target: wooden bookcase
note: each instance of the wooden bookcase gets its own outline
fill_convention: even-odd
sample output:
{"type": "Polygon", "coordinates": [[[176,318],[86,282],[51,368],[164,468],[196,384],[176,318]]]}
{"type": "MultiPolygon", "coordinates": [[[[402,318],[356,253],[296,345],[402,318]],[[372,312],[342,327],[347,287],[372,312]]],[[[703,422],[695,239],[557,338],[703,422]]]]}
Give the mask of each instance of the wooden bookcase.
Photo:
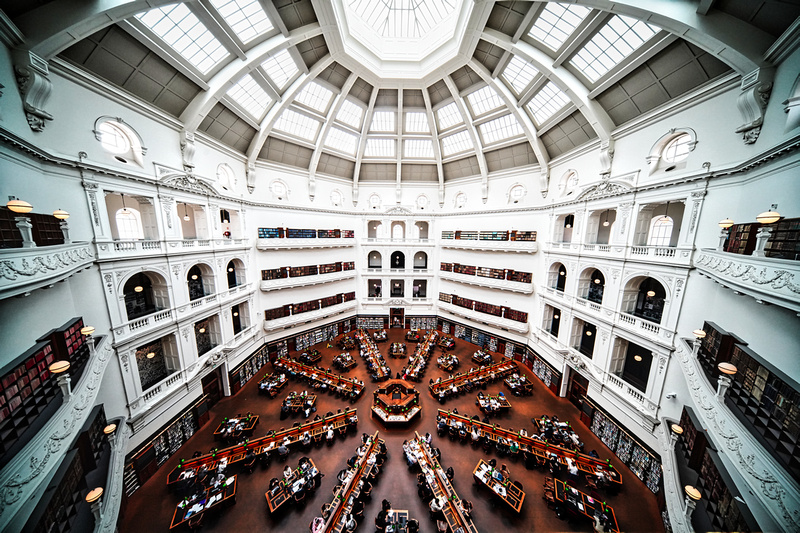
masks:
{"type": "Polygon", "coordinates": [[[265,320],[272,320],[290,316],[291,312],[291,305],[286,304],[282,306],[270,309],[265,310],[265,320]]]}
{"type": "Polygon", "coordinates": [[[11,248],[21,248],[23,244],[22,236],[16,225],[15,217],[19,216],[3,206],[4,207],[0,207],[0,248],[4,249],[11,248]]]}
{"type": "Polygon", "coordinates": [[[703,497],[697,505],[702,505],[711,524],[711,529],[718,531],[731,531],[744,532],[761,530],[745,506],[740,506],[734,497],[739,496],[738,492],[732,493],[729,487],[736,488],[734,484],[721,462],[716,452],[708,447],[704,454],[696,487],[701,493],[703,497]]]}
{"type": "Polygon", "coordinates": [[[774,224],[771,235],[765,246],[765,255],[768,257],[792,260],[800,260],[800,218],[781,220],[774,224]]]}
{"type": "Polygon", "coordinates": [[[289,272],[289,277],[301,277],[313,275],[317,275],[319,272],[318,265],[310,265],[308,266],[294,267],[290,267],[289,272]]]}
{"type": "Polygon", "coordinates": [[[355,269],[355,264],[352,260],[347,262],[343,262],[342,265],[342,269],[345,271],[350,271],[355,269]]]}
{"type": "Polygon", "coordinates": [[[333,229],[331,230],[317,230],[317,238],[341,238],[341,230],[337,229],[333,229]]]}
{"type": "Polygon", "coordinates": [[[705,430],[699,420],[690,407],[684,406],[679,424],[683,428],[684,432],[679,438],[680,446],[687,464],[690,468],[699,472],[706,448],[710,446],[705,430]]]}
{"type": "Polygon", "coordinates": [[[512,270],[508,270],[505,278],[509,281],[525,283],[532,283],[532,273],[528,272],[523,272],[512,270]]]}
{"type": "Polygon", "coordinates": [[[536,241],[537,233],[536,231],[511,231],[511,241],[536,241]]]}
{"type": "Polygon", "coordinates": [[[285,238],[285,228],[258,228],[258,238],[285,238]]]}
{"type": "Polygon", "coordinates": [[[262,280],[267,281],[267,280],[282,279],[289,277],[289,267],[283,267],[279,268],[262,270],[262,280]]]}
{"type": "Polygon", "coordinates": [[[509,240],[509,231],[481,231],[479,234],[479,240],[507,241],[509,240]]]}
{"type": "Polygon", "coordinates": [[[312,229],[300,229],[286,228],[286,238],[317,238],[317,231],[312,229]]]}
{"type": "Polygon", "coordinates": [[[731,358],[733,348],[736,343],[744,343],[743,340],[724,330],[715,323],[706,321],[703,327],[706,335],[702,342],[697,354],[698,360],[704,372],[711,383],[716,383],[719,373],[717,365],[722,362],[729,362],[731,358]]]}
{"type": "Polygon", "coordinates": [[[453,231],[442,231],[441,235],[441,239],[446,240],[451,240],[455,238],[455,232],[453,231]]]}
{"type": "Polygon", "coordinates": [[[229,372],[229,381],[231,385],[231,394],[236,394],[252,377],[256,375],[265,364],[269,361],[268,356],[268,350],[267,343],[257,349],[241,363],[229,372]]]}
{"type": "Polygon", "coordinates": [[[755,223],[748,223],[744,224],[737,224],[731,227],[730,232],[725,247],[725,252],[732,253],[743,255],[751,255],[756,243],[756,233],[761,224],[755,223]]]}

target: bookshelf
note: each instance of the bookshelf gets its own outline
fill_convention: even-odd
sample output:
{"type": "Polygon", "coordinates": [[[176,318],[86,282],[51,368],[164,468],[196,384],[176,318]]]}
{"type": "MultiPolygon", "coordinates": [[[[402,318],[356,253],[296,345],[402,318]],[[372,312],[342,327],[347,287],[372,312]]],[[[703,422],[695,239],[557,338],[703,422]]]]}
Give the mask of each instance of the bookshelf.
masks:
{"type": "Polygon", "coordinates": [[[436,329],[437,325],[437,317],[407,317],[409,329],[422,330],[432,330],[436,329]]]}
{"type": "Polygon", "coordinates": [[[443,271],[447,271],[452,272],[454,267],[454,263],[447,263],[443,262],[441,263],[440,264],[440,270],[443,271]]]}
{"type": "Polygon", "coordinates": [[[516,310],[505,307],[503,307],[504,313],[504,317],[507,319],[512,320],[523,323],[527,322],[528,317],[528,313],[526,312],[516,310]]]}
{"type": "Polygon", "coordinates": [[[452,304],[457,306],[469,309],[474,309],[475,300],[474,300],[461,297],[454,295],[453,296],[452,304]]]}
{"type": "Polygon", "coordinates": [[[287,238],[317,238],[317,231],[312,229],[300,229],[286,228],[286,234],[287,238]]]}
{"type": "Polygon", "coordinates": [[[268,352],[267,345],[265,344],[257,349],[241,363],[229,372],[229,381],[231,385],[231,394],[236,394],[252,377],[256,375],[260,370],[268,361],[268,352]]]}
{"type": "Polygon", "coordinates": [[[479,240],[509,241],[509,231],[481,231],[479,234],[479,240]]]}
{"type": "Polygon", "coordinates": [[[703,495],[703,499],[697,504],[703,506],[712,528],[719,531],[740,531],[745,532],[760,529],[749,514],[745,515],[739,507],[735,499],[738,493],[733,493],[729,490],[728,485],[735,487],[724,468],[721,464],[716,452],[707,448],[704,454],[696,487],[703,495]]]}
{"type": "Polygon", "coordinates": [[[258,228],[258,238],[285,238],[285,228],[258,228]]]}
{"type": "Polygon", "coordinates": [[[456,263],[453,266],[453,272],[466,275],[476,275],[476,267],[469,265],[463,265],[456,263]]]}
{"type": "Polygon", "coordinates": [[[347,293],[343,293],[342,297],[343,295],[342,301],[343,303],[356,300],[355,299],[355,291],[352,291],[347,293]]]}
{"type": "Polygon", "coordinates": [[[342,238],[354,238],[354,230],[341,230],[342,232],[342,238]]]}
{"type": "Polygon", "coordinates": [[[107,426],[107,421],[104,410],[103,403],[95,406],[89,416],[85,425],[85,429],[79,434],[76,443],[79,450],[84,471],[88,472],[93,470],[98,467],[102,455],[105,447],[108,441],[102,430],[107,426]]]}
{"type": "Polygon", "coordinates": [[[37,246],[41,247],[48,246],[59,245],[64,244],[64,237],[60,225],[60,221],[50,214],[32,213],[25,215],[30,219],[32,226],[32,237],[37,246]]]}
{"type": "Polygon", "coordinates": [[[341,230],[337,229],[333,229],[331,230],[317,230],[317,238],[341,238],[341,230]]]}
{"type": "Polygon", "coordinates": [[[320,299],[315,299],[304,302],[293,304],[291,305],[292,315],[295,315],[316,310],[320,308],[320,299]]]}
{"type": "Polygon", "coordinates": [[[284,305],[282,306],[265,310],[265,320],[272,320],[281,318],[286,317],[291,315],[291,305],[284,305]]]}
{"type": "Polygon", "coordinates": [[[324,308],[339,304],[343,302],[343,297],[342,293],[337,295],[329,296],[324,298],[320,300],[322,309],[324,308]]]}
{"type": "Polygon", "coordinates": [[[290,267],[289,272],[289,277],[301,277],[305,276],[316,275],[319,273],[319,269],[317,265],[310,265],[308,266],[294,267],[290,267]]]}
{"type": "Polygon", "coordinates": [[[479,302],[475,302],[474,307],[475,311],[492,315],[497,316],[502,316],[502,311],[501,306],[495,305],[479,302]]]}
{"type": "Polygon", "coordinates": [[[388,322],[388,317],[363,317],[359,316],[356,321],[356,325],[357,329],[383,329],[386,322],[388,322]]]}
{"type": "Polygon", "coordinates": [[[511,231],[511,239],[509,240],[516,241],[527,241],[531,242],[536,241],[537,233],[536,231],[511,231]]]}
{"type": "Polygon", "coordinates": [[[479,232],[474,230],[459,230],[455,232],[455,240],[478,240],[479,232]]]}
{"type": "Polygon", "coordinates": [[[800,260],[800,218],[795,218],[777,221],[772,227],[772,232],[765,246],[765,255],[768,257],[792,260],[800,260]]]}
{"type": "Polygon", "coordinates": [[[339,272],[343,270],[343,266],[341,262],[337,262],[335,263],[323,264],[318,267],[319,274],[325,274],[339,272]]]}
{"type": "Polygon", "coordinates": [[[441,235],[441,239],[446,240],[451,240],[455,238],[455,232],[453,231],[442,231],[441,235]]]}
{"type": "Polygon", "coordinates": [[[526,283],[532,283],[532,273],[528,272],[523,272],[512,270],[508,270],[506,273],[506,278],[508,281],[526,283]]]}
{"type": "Polygon", "coordinates": [[[355,264],[352,260],[348,262],[343,262],[342,265],[342,269],[345,271],[350,271],[355,269],[355,264]]]}
{"type": "Polygon", "coordinates": [[[453,301],[453,295],[439,292],[439,300],[446,303],[452,303],[453,301]]]}
{"type": "Polygon", "coordinates": [[[261,271],[262,275],[262,280],[266,281],[271,280],[289,278],[289,267],[280,267],[282,268],[270,269],[261,271]]]}
{"type": "Polygon", "coordinates": [[[454,295],[443,293],[439,293],[439,300],[448,303],[461,307],[496,316],[500,316],[510,320],[521,322],[527,322],[528,313],[511,309],[506,307],[480,302],[470,299],[464,298],[454,295]]]}
{"type": "Polygon", "coordinates": [[[725,251],[729,253],[734,253],[744,255],[751,255],[756,243],[756,234],[757,230],[760,225],[757,223],[748,223],[744,224],[737,224],[731,227],[725,247],[725,251]]]}
{"type": "Polygon", "coordinates": [[[86,505],[80,491],[85,488],[85,473],[80,456],[77,449],[73,449],[68,452],[28,521],[26,529],[38,533],[65,533],[70,532],[81,507],[86,505]]]}
{"type": "Polygon", "coordinates": [[[706,321],[703,327],[706,335],[702,340],[700,348],[697,355],[698,361],[706,376],[711,383],[715,383],[718,377],[718,372],[717,365],[722,362],[730,362],[733,348],[736,343],[744,343],[743,340],[724,330],[715,323],[706,321]]]}
{"type": "Polygon", "coordinates": [[[475,272],[477,276],[484,277],[492,279],[504,280],[506,276],[506,272],[504,269],[500,269],[485,267],[476,267],[475,272]]]}

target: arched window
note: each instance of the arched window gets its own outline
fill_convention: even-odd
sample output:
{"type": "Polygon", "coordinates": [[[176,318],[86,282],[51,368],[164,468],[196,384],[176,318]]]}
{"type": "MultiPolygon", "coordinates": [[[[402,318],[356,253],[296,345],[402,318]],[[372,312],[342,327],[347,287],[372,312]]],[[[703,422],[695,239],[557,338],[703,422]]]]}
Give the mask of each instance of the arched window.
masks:
{"type": "Polygon", "coordinates": [[[652,246],[670,246],[673,227],[673,220],[670,216],[663,216],[655,217],[651,223],[650,238],[648,244],[652,246]]]}
{"type": "Polygon", "coordinates": [[[559,190],[560,196],[567,196],[573,193],[577,189],[578,183],[578,173],[574,170],[568,170],[561,178],[559,184],[559,190]]]}
{"type": "Polygon", "coordinates": [[[135,240],[144,238],[141,218],[138,210],[125,207],[118,210],[115,215],[115,220],[117,227],[117,231],[120,240],[135,240]]]}
{"type": "Polygon", "coordinates": [[[113,119],[109,117],[99,117],[95,123],[94,134],[104,150],[113,155],[116,160],[123,163],[134,163],[143,167],[143,156],[146,150],[142,145],[139,135],[131,128],[118,119],[113,119]]]}
{"type": "Polygon", "coordinates": [[[526,194],[526,190],[524,186],[520,184],[516,184],[510,188],[508,196],[508,201],[515,204],[522,200],[526,194]]]}
{"type": "Polygon", "coordinates": [[[454,202],[456,208],[462,208],[465,206],[467,199],[466,194],[462,192],[459,192],[456,196],[454,202]]]}
{"type": "Polygon", "coordinates": [[[649,155],[646,158],[649,168],[649,174],[662,171],[672,171],[678,168],[685,168],[686,160],[694,149],[697,143],[696,133],[691,128],[673,128],[656,141],[651,148],[649,155]]]}
{"type": "Polygon", "coordinates": [[[369,204],[371,208],[376,209],[381,206],[381,199],[378,195],[373,193],[369,198],[369,204]]]}
{"type": "Polygon", "coordinates": [[[217,168],[217,179],[219,184],[222,189],[227,190],[232,190],[235,179],[233,171],[227,164],[220,164],[217,168]]]}
{"type": "Polygon", "coordinates": [[[662,157],[666,162],[671,163],[682,161],[688,157],[692,140],[691,136],[687,133],[682,133],[669,141],[662,151],[662,157]]]}

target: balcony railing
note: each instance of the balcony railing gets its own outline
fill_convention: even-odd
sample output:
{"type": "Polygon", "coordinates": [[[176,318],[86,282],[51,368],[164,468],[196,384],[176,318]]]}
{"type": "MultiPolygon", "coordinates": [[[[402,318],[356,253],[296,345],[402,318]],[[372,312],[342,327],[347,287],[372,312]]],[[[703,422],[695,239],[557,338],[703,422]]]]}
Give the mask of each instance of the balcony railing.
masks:
{"type": "Polygon", "coordinates": [[[442,279],[467,284],[526,294],[532,294],[534,289],[533,283],[527,283],[510,281],[503,279],[497,279],[481,276],[461,274],[447,271],[440,271],[438,276],[442,279]]]}
{"type": "Polygon", "coordinates": [[[104,260],[126,258],[137,258],[162,255],[170,253],[204,252],[221,249],[242,248],[249,246],[248,239],[183,239],[181,240],[119,240],[97,241],[96,245],[98,260],[104,260]]]}
{"type": "Polygon", "coordinates": [[[488,251],[526,253],[536,253],[538,250],[538,242],[534,241],[511,241],[489,240],[441,239],[440,244],[442,248],[488,251]]]}
{"type": "Polygon", "coordinates": [[[355,309],[357,305],[357,300],[351,300],[349,301],[296,315],[292,315],[271,320],[264,320],[263,327],[265,331],[270,332],[288,327],[300,325],[330,316],[343,313],[355,309]]]}
{"type": "Polygon", "coordinates": [[[530,325],[526,322],[520,322],[483,313],[444,302],[438,300],[438,306],[440,310],[446,311],[454,315],[460,316],[481,324],[494,326],[506,330],[523,333],[527,333],[530,325]]]}
{"type": "Polygon", "coordinates": [[[629,246],[621,244],[609,244],[562,242],[551,242],[547,245],[549,250],[557,252],[562,251],[570,253],[578,253],[603,257],[644,261],[649,261],[674,265],[689,266],[693,247],[645,246],[629,246]]]}
{"type": "Polygon", "coordinates": [[[800,261],[734,254],[711,249],[702,249],[694,259],[694,265],[700,274],[719,283],[723,286],[754,298],[759,302],[765,302],[789,309],[796,313],[800,313],[800,261]]]}
{"type": "Polygon", "coordinates": [[[365,242],[369,244],[389,244],[393,245],[400,244],[408,244],[428,246],[432,246],[436,243],[433,239],[409,238],[402,238],[398,239],[388,238],[367,238],[365,242]]]}
{"type": "Polygon", "coordinates": [[[0,250],[0,298],[6,298],[31,292],[36,289],[49,286],[68,277],[92,264],[95,259],[95,253],[92,244],[75,242],[67,244],[29,248],[12,248],[0,250]]]}
{"type": "Polygon", "coordinates": [[[257,238],[256,249],[264,251],[286,249],[303,249],[355,247],[356,243],[356,238],[257,238]]]}
{"type": "Polygon", "coordinates": [[[267,292],[281,289],[329,283],[353,278],[357,275],[355,270],[337,272],[307,276],[282,278],[269,280],[260,280],[260,291],[267,292]]]}

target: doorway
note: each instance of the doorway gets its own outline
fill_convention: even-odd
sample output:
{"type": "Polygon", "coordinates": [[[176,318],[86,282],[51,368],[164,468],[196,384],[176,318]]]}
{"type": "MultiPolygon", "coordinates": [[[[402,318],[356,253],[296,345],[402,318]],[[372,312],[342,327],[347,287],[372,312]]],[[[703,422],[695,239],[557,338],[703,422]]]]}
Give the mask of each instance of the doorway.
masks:
{"type": "Polygon", "coordinates": [[[390,323],[392,328],[404,328],[404,308],[390,308],[390,323]]]}
{"type": "Polygon", "coordinates": [[[207,395],[208,407],[209,409],[215,405],[221,398],[220,373],[220,369],[219,367],[202,378],[203,395],[207,395]]]}

